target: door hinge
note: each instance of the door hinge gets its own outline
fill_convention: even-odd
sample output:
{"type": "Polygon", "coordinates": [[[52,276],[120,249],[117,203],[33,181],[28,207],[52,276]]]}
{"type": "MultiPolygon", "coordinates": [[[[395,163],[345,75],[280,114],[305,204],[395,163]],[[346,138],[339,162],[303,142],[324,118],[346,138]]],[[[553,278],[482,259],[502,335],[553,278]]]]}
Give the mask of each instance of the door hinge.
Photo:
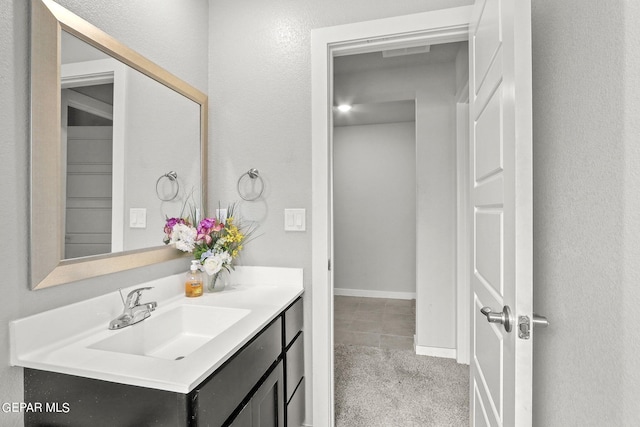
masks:
{"type": "Polygon", "coordinates": [[[331,263],[331,259],[328,259],[328,270],[331,271],[331,266],[332,268],[331,263]]]}

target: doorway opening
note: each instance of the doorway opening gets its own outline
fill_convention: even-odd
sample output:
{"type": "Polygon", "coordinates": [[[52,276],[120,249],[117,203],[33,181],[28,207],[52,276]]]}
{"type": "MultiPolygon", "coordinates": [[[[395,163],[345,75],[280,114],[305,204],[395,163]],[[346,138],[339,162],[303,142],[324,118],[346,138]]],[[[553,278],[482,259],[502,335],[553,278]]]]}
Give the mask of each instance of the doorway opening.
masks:
{"type": "Polygon", "coordinates": [[[421,355],[458,359],[462,363],[468,363],[467,346],[458,352],[457,344],[459,337],[466,344],[469,335],[458,337],[456,326],[464,326],[457,310],[468,308],[457,301],[456,277],[457,259],[458,228],[457,209],[464,218],[463,195],[456,195],[466,182],[457,183],[457,132],[468,133],[467,118],[458,115],[458,101],[468,88],[468,51],[466,42],[454,42],[333,57],[332,207],[334,247],[333,255],[335,416],[337,425],[349,425],[356,421],[350,418],[364,403],[352,389],[368,383],[371,394],[364,404],[372,423],[387,416],[398,422],[402,420],[427,424],[464,423],[468,421],[468,370],[445,359],[429,366],[421,355]],[[394,364],[415,363],[412,378],[403,378],[394,364]],[[386,381],[395,384],[415,382],[415,393],[408,393],[404,387],[385,386],[382,393],[379,385],[386,381]],[[412,408],[421,406],[434,408],[441,418],[432,418],[432,414],[411,414],[412,408]],[[448,371],[442,382],[428,380],[441,363],[448,371]],[[430,399],[441,393],[449,395],[447,410],[437,411],[440,401],[430,399]],[[389,359],[380,369],[368,369],[361,364],[374,365],[381,356],[389,359]],[[402,401],[402,407],[385,407],[389,401],[402,401]]]}
{"type": "MultiPolygon", "coordinates": [[[[333,178],[331,174],[334,143],[332,134],[333,122],[331,111],[334,104],[333,93],[333,59],[338,56],[392,49],[412,48],[416,46],[467,41],[470,7],[464,7],[344,26],[315,30],[312,34],[312,53],[313,145],[312,151],[313,163],[312,186],[314,203],[313,254],[312,264],[314,289],[312,304],[314,362],[313,367],[313,394],[314,422],[323,425],[334,425],[333,344],[334,340],[333,321],[333,287],[336,272],[331,269],[331,261],[335,253],[335,233],[333,212],[333,178]]],[[[454,98],[452,94],[452,109],[456,111],[454,98]]]]}

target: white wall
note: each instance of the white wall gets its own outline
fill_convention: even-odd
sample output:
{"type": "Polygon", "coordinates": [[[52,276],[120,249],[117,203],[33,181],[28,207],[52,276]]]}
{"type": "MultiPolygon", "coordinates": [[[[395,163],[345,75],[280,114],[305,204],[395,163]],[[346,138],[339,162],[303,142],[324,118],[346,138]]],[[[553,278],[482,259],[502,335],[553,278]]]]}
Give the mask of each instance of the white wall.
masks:
{"type": "Polygon", "coordinates": [[[156,232],[163,229],[167,217],[175,217],[181,214],[183,207],[187,204],[185,214],[189,212],[189,205],[199,207],[201,174],[200,157],[200,108],[198,104],[135,70],[128,68],[126,75],[126,114],[125,137],[124,222],[124,250],[132,250],[162,244],[163,235],[156,232]],[[145,208],[147,212],[147,228],[129,228],[129,213],[131,208],[145,208]],[[177,191],[175,199],[162,202],[156,193],[156,184],[159,178],[170,171],[176,171],[179,188],[167,178],[162,178],[157,186],[160,196],[165,199],[169,198],[177,191]]]}
{"type": "Polygon", "coordinates": [[[456,93],[458,93],[468,84],[469,80],[469,50],[468,43],[464,42],[466,43],[461,43],[455,59],[456,90],[456,93]]]}
{"type": "Polygon", "coordinates": [[[395,297],[408,298],[415,294],[415,225],[416,219],[415,144],[415,122],[404,122],[369,125],[335,127],[333,136],[334,172],[334,287],[343,290],[357,290],[354,295],[395,297]]]}
{"type": "Polygon", "coordinates": [[[624,42],[625,50],[623,55],[624,83],[624,108],[623,112],[624,142],[624,228],[623,232],[624,262],[622,284],[622,317],[623,321],[622,364],[623,375],[622,386],[622,420],[624,425],[640,425],[640,407],[637,400],[640,395],[640,335],[635,323],[640,302],[640,249],[640,192],[640,146],[638,142],[640,133],[640,82],[640,29],[637,24],[640,20],[640,2],[624,2],[622,13],[617,15],[618,19],[624,16],[624,42]]]}
{"type": "Polygon", "coordinates": [[[417,138],[418,144],[416,156],[417,167],[417,259],[416,346],[455,349],[456,302],[455,265],[456,212],[455,113],[455,76],[452,63],[447,67],[441,67],[441,75],[428,79],[429,89],[420,89],[417,94],[417,138]]]}
{"type": "Polygon", "coordinates": [[[638,70],[640,66],[640,7],[637,2],[609,0],[595,2],[535,0],[532,9],[533,32],[534,238],[534,308],[541,314],[548,316],[552,326],[537,333],[534,351],[534,420],[536,426],[630,426],[640,425],[640,331],[637,327],[637,312],[640,305],[640,154],[639,149],[640,83],[638,70]]]}
{"type": "MultiPolygon", "coordinates": [[[[22,402],[23,384],[22,369],[9,366],[9,352],[8,321],[110,292],[145,281],[186,270],[188,263],[186,259],[32,292],[28,283],[29,156],[29,13],[30,2],[19,0],[0,1],[0,129],[0,162],[3,168],[0,190],[4,200],[0,205],[0,216],[8,226],[4,231],[5,244],[0,246],[0,265],[2,272],[0,283],[0,346],[3,350],[0,354],[0,402],[22,402]]],[[[184,2],[180,0],[111,1],[58,0],[61,4],[206,93],[207,89],[208,5],[206,0],[184,2]]],[[[22,415],[0,412],[0,426],[22,426],[22,415]]]]}

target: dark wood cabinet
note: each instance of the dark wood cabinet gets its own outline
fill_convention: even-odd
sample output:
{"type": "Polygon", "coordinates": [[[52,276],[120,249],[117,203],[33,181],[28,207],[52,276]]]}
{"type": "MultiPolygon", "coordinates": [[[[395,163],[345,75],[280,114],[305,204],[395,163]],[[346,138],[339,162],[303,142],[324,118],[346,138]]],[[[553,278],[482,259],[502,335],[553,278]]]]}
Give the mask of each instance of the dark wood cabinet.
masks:
{"type": "Polygon", "coordinates": [[[134,426],[183,427],[191,426],[191,406],[188,395],[166,391],[117,383],[51,372],[24,368],[24,400],[32,404],[50,402],[60,403],[62,411],[52,411],[48,410],[24,412],[24,426],[105,427],[134,426]],[[68,403],[67,413],[61,403],[68,403]]]}
{"type": "Polygon", "coordinates": [[[282,352],[281,342],[282,332],[282,319],[278,317],[246,346],[235,355],[220,369],[209,378],[196,387],[191,393],[194,404],[194,414],[197,425],[210,426],[220,426],[237,412],[238,406],[250,396],[266,374],[280,361],[282,352]]]}
{"type": "Polygon", "coordinates": [[[304,363],[304,337],[302,329],[303,327],[303,308],[302,299],[297,299],[284,313],[284,334],[283,338],[285,374],[285,392],[286,412],[285,425],[288,427],[300,427],[304,420],[305,410],[304,363]]]}
{"type": "Polygon", "coordinates": [[[229,425],[232,427],[284,427],[284,415],[285,411],[283,395],[284,391],[284,373],[281,361],[251,397],[244,406],[239,414],[229,425]]]}
{"type": "Polygon", "coordinates": [[[299,427],[304,419],[304,372],[302,322],[302,299],[299,298],[253,338],[209,377],[187,394],[178,393],[26,368],[24,372],[24,390],[25,402],[67,402],[69,410],[56,412],[46,411],[25,413],[25,426],[69,426],[116,427],[120,426],[215,427],[227,426],[240,427],[299,427]]]}

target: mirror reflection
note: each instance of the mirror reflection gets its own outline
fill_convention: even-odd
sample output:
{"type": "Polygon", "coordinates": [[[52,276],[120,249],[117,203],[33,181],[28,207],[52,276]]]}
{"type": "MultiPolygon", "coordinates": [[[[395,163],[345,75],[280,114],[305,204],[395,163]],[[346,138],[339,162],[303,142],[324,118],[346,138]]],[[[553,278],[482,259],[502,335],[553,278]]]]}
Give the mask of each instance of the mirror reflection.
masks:
{"type": "Polygon", "coordinates": [[[201,178],[200,105],[153,79],[126,65],[63,30],[61,41],[61,134],[63,193],[64,259],[161,246],[164,221],[167,216],[178,216],[188,201],[198,205],[202,195],[201,178]]]}

